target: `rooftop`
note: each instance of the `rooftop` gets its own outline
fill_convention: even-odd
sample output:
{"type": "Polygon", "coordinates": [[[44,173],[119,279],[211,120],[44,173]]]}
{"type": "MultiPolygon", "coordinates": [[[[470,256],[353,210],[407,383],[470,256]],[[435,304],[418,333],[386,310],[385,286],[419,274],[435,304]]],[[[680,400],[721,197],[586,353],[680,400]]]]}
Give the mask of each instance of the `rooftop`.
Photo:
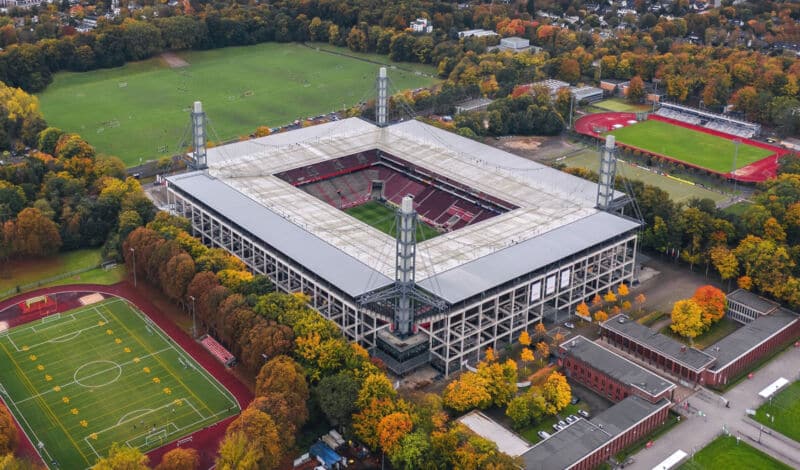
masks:
{"type": "Polygon", "coordinates": [[[669,337],[651,329],[632,320],[623,313],[607,320],[601,324],[602,327],[643,345],[697,372],[703,369],[713,362],[715,358],[697,349],[689,347],[669,337]]]}
{"type": "Polygon", "coordinates": [[[473,411],[457,419],[478,435],[496,443],[499,450],[513,457],[520,456],[529,450],[531,446],[528,442],[479,411],[473,411]]]}
{"type": "Polygon", "coordinates": [[[710,368],[711,372],[723,369],[732,362],[750,350],[754,348],[772,336],[798,320],[796,313],[784,308],[780,308],[771,314],[760,316],[753,321],[740,328],[706,349],[708,353],[717,358],[717,362],[710,368]]]}
{"type": "Polygon", "coordinates": [[[664,379],[592,341],[582,336],[577,336],[560,344],[566,353],[576,358],[620,382],[637,388],[654,397],[659,395],[675,387],[675,384],[664,379]]]}
{"type": "Polygon", "coordinates": [[[744,289],[738,289],[726,295],[727,300],[743,304],[763,315],[769,314],[781,306],[777,303],[764,298],[744,289]]]}
{"type": "Polygon", "coordinates": [[[394,278],[395,239],[280,179],[276,173],[373,149],[394,155],[416,166],[517,206],[519,208],[418,244],[417,280],[421,286],[452,304],[637,228],[636,222],[595,209],[596,185],[591,182],[414,120],[380,128],[356,117],[208,149],[208,170],[168,178],[168,183],[205,204],[353,296],[382,287],[394,278]]]}
{"type": "Polygon", "coordinates": [[[651,404],[645,400],[635,396],[630,396],[589,420],[580,419],[534,446],[522,456],[525,470],[547,470],[568,468],[589,455],[617,435],[623,432],[669,404],[668,400],[662,400],[655,404],[651,404]]]}

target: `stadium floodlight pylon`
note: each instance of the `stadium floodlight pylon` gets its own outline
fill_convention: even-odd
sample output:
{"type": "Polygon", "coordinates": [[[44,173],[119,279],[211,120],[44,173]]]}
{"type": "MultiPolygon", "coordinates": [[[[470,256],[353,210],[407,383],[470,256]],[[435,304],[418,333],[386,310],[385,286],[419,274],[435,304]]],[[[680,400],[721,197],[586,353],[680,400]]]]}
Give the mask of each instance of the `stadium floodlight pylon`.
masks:
{"type": "Polygon", "coordinates": [[[432,306],[440,310],[445,308],[444,302],[417,288],[415,281],[417,240],[416,231],[418,223],[417,214],[413,207],[413,196],[404,196],[396,215],[397,222],[395,283],[391,288],[363,296],[360,300],[360,304],[364,305],[389,300],[394,300],[394,308],[393,329],[396,336],[405,337],[411,334],[414,318],[415,304],[420,303],[432,306]]]}
{"type": "Polygon", "coordinates": [[[601,151],[599,173],[599,177],[597,189],[597,208],[604,211],[608,211],[613,209],[614,195],[614,185],[616,173],[617,155],[617,151],[615,143],[615,138],[612,134],[606,137],[605,144],[601,151]]]}
{"type": "Polygon", "coordinates": [[[387,125],[388,105],[388,79],[386,67],[380,67],[377,82],[376,120],[378,127],[384,127],[387,125]]]}
{"type": "Polygon", "coordinates": [[[207,168],[207,117],[203,109],[201,101],[194,101],[191,113],[192,137],[192,151],[190,163],[190,167],[195,170],[201,170],[207,168]]]}

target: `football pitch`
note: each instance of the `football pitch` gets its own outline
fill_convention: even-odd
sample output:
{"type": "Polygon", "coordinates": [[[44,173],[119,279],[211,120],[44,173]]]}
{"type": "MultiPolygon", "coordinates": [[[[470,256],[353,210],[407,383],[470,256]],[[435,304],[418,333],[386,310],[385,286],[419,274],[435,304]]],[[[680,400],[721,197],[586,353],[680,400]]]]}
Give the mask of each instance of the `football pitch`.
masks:
{"type": "Polygon", "coordinates": [[[160,58],[130,63],[118,68],[79,73],[63,72],[56,74],[53,82],[39,97],[42,112],[49,125],[80,134],[101,153],[119,156],[128,166],[178,152],[182,140],[188,146],[192,134],[188,132],[189,109],[193,101],[201,100],[209,120],[208,139],[216,142],[249,135],[259,126],[276,126],[341,109],[373,98],[379,64],[389,64],[390,92],[430,85],[436,82],[434,67],[411,64],[399,65],[412,71],[394,69],[387,57],[373,54],[359,54],[357,58],[342,55],[351,53],[346,49],[324,45],[319,48],[331,49],[334,53],[298,44],[265,43],[251,46],[175,53],[189,66],[171,68],[160,58]]]}
{"type": "Polygon", "coordinates": [[[759,469],[782,470],[789,470],[792,468],[747,444],[746,439],[738,439],[732,436],[721,435],[682,464],[678,470],[752,470],[759,469]]]}
{"type": "MultiPolygon", "coordinates": [[[[350,208],[345,210],[346,213],[363,222],[393,237],[396,237],[396,210],[380,203],[375,201],[370,201],[362,205],[350,208]]],[[[417,238],[418,243],[435,237],[440,234],[437,230],[424,222],[418,219],[417,238]]]]}
{"type": "Polygon", "coordinates": [[[234,397],[152,322],[122,299],[113,298],[10,329],[0,334],[0,394],[50,468],[81,469],[91,467],[99,457],[106,456],[113,443],[139,448],[146,452],[238,413],[239,407],[234,397]]]}
{"type": "Polygon", "coordinates": [[[771,428],[796,441],[800,442],[800,381],[793,383],[778,393],[758,408],[754,419],[759,422],[771,428]]]}
{"type": "MultiPolygon", "coordinates": [[[[726,174],[732,170],[735,145],[731,140],[694,130],[651,119],[608,132],[616,137],[617,141],[626,144],[659,154],[664,155],[711,170],[726,174]]],[[[736,163],[737,169],[743,167],[767,157],[775,152],[742,143],[739,147],[736,163]]]]}

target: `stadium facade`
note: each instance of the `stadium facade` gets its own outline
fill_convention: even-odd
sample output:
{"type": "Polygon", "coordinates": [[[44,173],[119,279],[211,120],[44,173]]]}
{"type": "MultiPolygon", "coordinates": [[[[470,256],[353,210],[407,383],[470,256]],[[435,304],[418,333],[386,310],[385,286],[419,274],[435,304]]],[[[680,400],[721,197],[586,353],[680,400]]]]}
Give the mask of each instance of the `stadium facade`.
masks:
{"type": "MultiPolygon", "coordinates": [[[[380,127],[356,117],[207,149],[207,168],[167,178],[169,204],[174,212],[190,219],[193,233],[209,246],[220,247],[242,259],[253,272],[268,276],[281,291],[306,293],[311,306],[340,326],[347,338],[358,341],[400,375],[428,362],[448,375],[480,359],[487,347],[502,348],[542,321],[562,321],[572,314],[577,304],[634,277],[639,223],[614,211],[609,201],[625,199],[622,193],[598,190],[598,185],[415,120],[380,127]],[[442,233],[435,237],[401,248],[401,237],[395,238],[346,214],[342,210],[376,199],[392,207],[400,207],[405,196],[412,196],[415,216],[442,233]],[[398,288],[405,255],[411,255],[412,273],[402,275],[418,293],[414,298],[409,329],[397,331],[396,303],[388,302],[385,293],[398,288]],[[605,202],[598,208],[601,192],[605,202]]],[[[405,227],[402,217],[398,216],[398,227],[405,227]]]]}

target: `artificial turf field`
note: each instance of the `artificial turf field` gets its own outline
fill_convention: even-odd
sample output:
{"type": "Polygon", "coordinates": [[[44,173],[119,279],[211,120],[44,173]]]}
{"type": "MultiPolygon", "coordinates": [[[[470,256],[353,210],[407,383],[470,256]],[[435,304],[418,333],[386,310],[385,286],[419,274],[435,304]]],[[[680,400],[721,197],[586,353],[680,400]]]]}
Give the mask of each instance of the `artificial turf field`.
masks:
{"type": "MultiPolygon", "coordinates": [[[[393,237],[397,236],[395,229],[396,223],[395,218],[396,214],[396,210],[380,203],[375,201],[370,201],[364,204],[350,208],[345,210],[346,213],[363,222],[393,237]]],[[[433,227],[418,219],[417,241],[422,241],[432,238],[440,234],[433,227]]]]}
{"type": "MultiPolygon", "coordinates": [[[[265,43],[251,46],[175,53],[191,65],[179,68],[170,68],[159,58],[127,64],[123,67],[79,73],[61,72],[55,75],[53,83],[39,95],[42,112],[50,125],[80,134],[101,153],[119,156],[128,165],[176,153],[182,139],[188,145],[191,135],[186,134],[191,103],[196,100],[202,101],[210,123],[209,139],[213,141],[226,140],[251,133],[260,125],[275,126],[340,109],[372,98],[379,64],[366,61],[388,63],[386,56],[370,54],[358,59],[321,51],[298,44],[265,43]]],[[[434,84],[435,67],[413,66],[415,70],[429,75],[396,69],[389,69],[391,92],[434,84]]],[[[348,54],[347,49],[339,48],[338,52],[348,54]]]]}
{"type": "Polygon", "coordinates": [[[752,470],[759,469],[782,470],[792,470],[789,466],[754,448],[746,443],[746,440],[742,439],[737,443],[736,437],[723,435],[718,437],[678,468],[682,470],[752,470]]]}
{"type": "Polygon", "coordinates": [[[237,413],[239,409],[234,397],[154,324],[122,299],[114,298],[10,329],[0,334],[0,391],[2,397],[49,466],[70,469],[83,469],[92,466],[100,456],[105,456],[114,442],[148,451],[187,435],[237,413]]]}
{"type": "MultiPolygon", "coordinates": [[[[711,170],[726,174],[732,170],[735,145],[731,140],[694,130],[651,119],[621,128],[608,133],[614,135],[619,142],[637,147],[644,150],[667,156],[711,170]]],[[[763,149],[742,143],[739,147],[738,155],[736,161],[737,169],[772,155],[774,151],[763,149]]]]}
{"type": "Polygon", "coordinates": [[[766,402],[758,408],[754,417],[755,420],[767,426],[796,441],[800,442],[800,381],[791,384],[775,395],[770,401],[766,402]],[[774,415],[774,421],[771,419],[774,415]],[[766,414],[770,415],[769,419],[766,414]]]}

